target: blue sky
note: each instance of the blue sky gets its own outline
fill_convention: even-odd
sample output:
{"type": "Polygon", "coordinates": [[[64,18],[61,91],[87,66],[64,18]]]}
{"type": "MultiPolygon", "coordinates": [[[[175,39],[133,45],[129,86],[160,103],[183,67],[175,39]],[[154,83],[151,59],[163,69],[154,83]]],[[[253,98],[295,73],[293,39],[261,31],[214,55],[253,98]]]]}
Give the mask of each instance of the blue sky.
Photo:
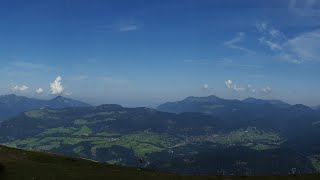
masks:
{"type": "Polygon", "coordinates": [[[177,100],[190,96],[204,96],[212,94],[225,98],[242,99],[248,97],[268,99],[280,99],[293,104],[300,103],[312,105],[320,105],[320,2],[315,0],[270,0],[266,1],[246,0],[165,0],[161,1],[139,0],[29,0],[0,0],[0,94],[16,94],[45,99],[51,98],[59,94],[86,101],[93,104],[114,103],[130,106],[155,106],[163,102],[177,100]]]}

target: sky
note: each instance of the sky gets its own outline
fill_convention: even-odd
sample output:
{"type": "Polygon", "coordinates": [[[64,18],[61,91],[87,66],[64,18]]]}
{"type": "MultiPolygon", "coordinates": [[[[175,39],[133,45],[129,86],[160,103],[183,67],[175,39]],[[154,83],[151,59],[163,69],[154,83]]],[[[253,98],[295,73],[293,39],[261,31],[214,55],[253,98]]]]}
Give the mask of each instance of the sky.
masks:
{"type": "Polygon", "coordinates": [[[42,99],[49,99],[59,95],[85,101],[95,105],[114,103],[126,106],[147,106],[153,107],[165,102],[180,100],[188,96],[203,96],[214,95],[229,99],[244,99],[250,97],[265,99],[278,99],[293,104],[320,105],[320,0],[270,0],[266,1],[246,0],[134,0],[8,0],[0,0],[0,95],[14,93],[20,95],[42,99]]]}

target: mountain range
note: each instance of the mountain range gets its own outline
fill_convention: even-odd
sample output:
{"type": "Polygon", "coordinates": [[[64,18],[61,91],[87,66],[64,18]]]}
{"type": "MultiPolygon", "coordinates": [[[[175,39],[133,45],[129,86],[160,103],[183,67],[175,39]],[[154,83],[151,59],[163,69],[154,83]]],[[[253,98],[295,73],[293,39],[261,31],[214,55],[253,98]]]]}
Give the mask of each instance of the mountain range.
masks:
{"type": "Polygon", "coordinates": [[[56,108],[73,107],[90,107],[91,105],[86,103],[71,99],[60,96],[58,96],[52,99],[48,100],[42,100],[31,98],[11,94],[9,95],[4,95],[0,96],[0,115],[1,113],[0,121],[13,117],[23,112],[41,108],[46,107],[56,108]]]}
{"type": "Polygon", "coordinates": [[[235,109],[238,107],[243,106],[249,107],[250,106],[266,106],[271,105],[275,107],[282,108],[289,108],[291,105],[282,101],[278,100],[265,100],[252,98],[248,98],[241,101],[239,100],[231,100],[223,99],[213,95],[206,97],[194,97],[192,96],[185,99],[181,101],[173,102],[168,102],[161,105],[157,108],[158,110],[175,113],[188,112],[200,112],[210,114],[214,114],[214,113],[226,108],[230,108],[235,109]]]}
{"type": "MultiPolygon", "coordinates": [[[[92,159],[97,161],[128,166],[138,166],[158,170],[177,173],[211,175],[266,175],[296,173],[311,173],[320,171],[320,141],[315,137],[320,137],[320,112],[300,104],[292,105],[276,100],[263,100],[251,98],[243,100],[228,100],[213,96],[206,97],[189,97],[181,101],[166,103],[155,109],[142,107],[134,108],[128,108],[113,104],[107,104],[98,106],[53,108],[47,107],[23,112],[5,121],[0,124],[0,143],[12,147],[37,150],[62,154],[70,156],[92,159]],[[139,159],[143,159],[142,163],[139,159]]],[[[63,97],[57,98],[65,101],[63,97]]]]}
{"type": "Polygon", "coordinates": [[[293,127],[297,128],[314,121],[318,118],[319,112],[314,110],[307,106],[301,104],[291,105],[278,100],[265,100],[250,98],[241,101],[239,100],[232,100],[222,99],[215,96],[209,96],[207,97],[189,97],[181,101],[164,103],[157,108],[158,110],[172,113],[195,112],[206,114],[221,120],[228,125],[230,129],[252,126],[258,127],[262,129],[273,129],[287,132],[291,131],[287,128],[293,129],[293,127]],[[304,119],[298,118],[303,116],[307,116],[304,119]]]}

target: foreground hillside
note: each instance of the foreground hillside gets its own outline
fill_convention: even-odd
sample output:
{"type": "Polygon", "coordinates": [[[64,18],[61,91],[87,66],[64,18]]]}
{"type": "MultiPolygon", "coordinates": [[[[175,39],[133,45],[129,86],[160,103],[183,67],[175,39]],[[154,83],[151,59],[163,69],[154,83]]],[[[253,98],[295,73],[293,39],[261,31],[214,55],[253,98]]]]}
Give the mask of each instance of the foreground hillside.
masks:
{"type": "MultiPolygon", "coordinates": [[[[31,180],[31,179],[38,180],[44,179],[57,180],[55,179],[63,180],[78,179],[76,180],[113,179],[169,179],[173,180],[178,179],[191,179],[198,180],[210,179],[214,180],[217,179],[222,180],[253,179],[257,179],[257,177],[216,177],[194,176],[187,176],[164,173],[154,171],[144,170],[104,164],[81,159],[71,158],[59,155],[31,151],[27,151],[0,146],[0,179],[7,180],[12,180],[17,179],[22,180],[26,179],[31,180]]],[[[311,180],[320,178],[316,173],[312,175],[294,176],[281,176],[259,177],[259,179],[275,180],[279,179],[290,179],[294,180],[299,179],[309,179],[311,180]]]]}

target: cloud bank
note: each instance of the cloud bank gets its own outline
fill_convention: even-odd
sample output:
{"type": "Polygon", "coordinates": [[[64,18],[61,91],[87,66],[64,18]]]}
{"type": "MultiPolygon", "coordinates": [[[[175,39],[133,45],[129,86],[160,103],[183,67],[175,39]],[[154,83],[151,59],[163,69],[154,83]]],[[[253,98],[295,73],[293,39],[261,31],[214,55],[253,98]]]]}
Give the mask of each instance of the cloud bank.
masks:
{"type": "Polygon", "coordinates": [[[263,93],[266,94],[270,94],[272,91],[271,87],[268,86],[261,89],[262,94],[263,93]]]}
{"type": "Polygon", "coordinates": [[[45,91],[41,88],[40,88],[36,90],[35,90],[37,94],[41,94],[45,91]]]}
{"type": "Polygon", "coordinates": [[[237,92],[243,91],[246,89],[241,87],[240,87],[233,83],[232,80],[228,80],[226,81],[225,82],[226,88],[233,90],[237,92]]]}
{"type": "MultiPolygon", "coordinates": [[[[227,80],[226,82],[225,80],[225,85],[227,89],[230,89],[235,92],[241,92],[254,93],[258,92],[257,89],[253,88],[253,86],[249,84],[248,84],[246,88],[239,86],[235,85],[232,80],[227,80]]],[[[267,86],[260,89],[260,91],[261,93],[266,94],[270,94],[272,91],[271,87],[269,86],[267,86]]]]}
{"type": "Polygon", "coordinates": [[[260,22],[256,24],[256,28],[262,36],[258,40],[262,45],[266,46],[275,53],[275,57],[283,60],[298,64],[309,61],[319,61],[320,51],[320,29],[302,33],[291,38],[286,38],[286,36],[277,29],[272,26],[266,22],[260,22]]]}
{"type": "Polygon", "coordinates": [[[30,88],[25,85],[19,86],[17,85],[13,87],[12,90],[15,91],[21,91],[21,92],[25,91],[29,89],[30,88]]]}

